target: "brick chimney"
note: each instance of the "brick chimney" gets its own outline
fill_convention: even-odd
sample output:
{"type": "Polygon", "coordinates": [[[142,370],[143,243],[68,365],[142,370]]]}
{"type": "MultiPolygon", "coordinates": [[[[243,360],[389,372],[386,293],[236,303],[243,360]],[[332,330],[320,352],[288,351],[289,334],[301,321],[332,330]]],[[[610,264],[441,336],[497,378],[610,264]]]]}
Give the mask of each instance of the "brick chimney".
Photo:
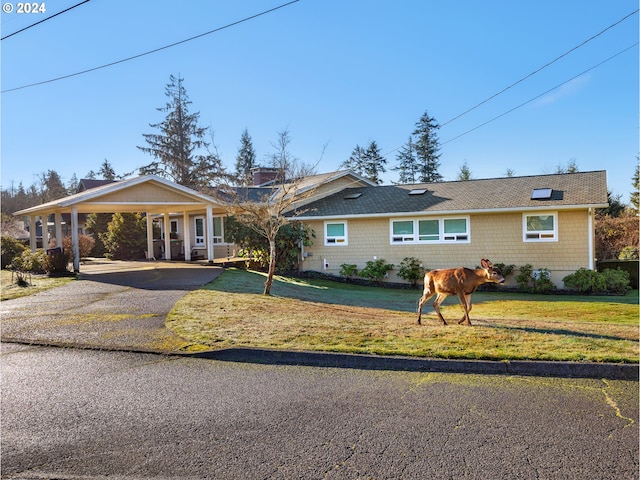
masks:
{"type": "Polygon", "coordinates": [[[256,186],[267,184],[272,182],[277,179],[278,179],[280,171],[278,168],[272,167],[255,167],[251,170],[253,174],[253,185],[256,186]]]}

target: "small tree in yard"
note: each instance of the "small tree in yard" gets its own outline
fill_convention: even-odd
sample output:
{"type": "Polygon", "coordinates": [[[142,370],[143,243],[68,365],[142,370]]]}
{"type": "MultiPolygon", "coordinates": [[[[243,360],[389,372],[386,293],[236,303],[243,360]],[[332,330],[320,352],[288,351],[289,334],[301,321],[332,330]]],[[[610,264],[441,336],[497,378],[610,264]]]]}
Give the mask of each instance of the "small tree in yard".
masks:
{"type": "Polygon", "coordinates": [[[302,192],[302,183],[305,177],[313,173],[313,167],[298,164],[297,159],[293,158],[288,149],[290,139],[287,129],[278,133],[278,141],[273,146],[277,149],[271,157],[271,164],[283,173],[277,177],[277,183],[272,191],[260,198],[254,199],[250,198],[245,189],[236,189],[225,185],[220,187],[217,193],[214,193],[226,207],[228,214],[233,216],[236,221],[251,229],[266,240],[269,245],[269,262],[267,279],[265,283],[264,295],[270,295],[277,262],[277,237],[283,227],[290,224],[294,219],[285,214],[295,211],[299,202],[313,193],[313,189],[306,189],[302,192]]]}
{"type": "Polygon", "coordinates": [[[139,213],[116,213],[108,226],[108,231],[100,236],[108,252],[107,255],[109,258],[130,260],[143,258],[146,247],[146,219],[139,213]]]}

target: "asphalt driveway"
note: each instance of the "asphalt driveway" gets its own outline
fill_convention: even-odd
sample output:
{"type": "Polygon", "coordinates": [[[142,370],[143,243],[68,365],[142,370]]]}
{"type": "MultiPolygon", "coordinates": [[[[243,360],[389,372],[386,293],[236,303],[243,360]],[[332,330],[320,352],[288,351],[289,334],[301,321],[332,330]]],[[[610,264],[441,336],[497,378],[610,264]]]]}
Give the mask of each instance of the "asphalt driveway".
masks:
{"type": "Polygon", "coordinates": [[[178,300],[190,291],[198,288],[216,278],[222,272],[222,268],[181,262],[105,262],[82,265],[80,279],[62,286],[33,295],[1,302],[0,307],[2,322],[1,338],[3,342],[28,342],[96,348],[140,351],[149,350],[179,351],[188,349],[189,345],[164,327],[166,316],[178,300]]]}

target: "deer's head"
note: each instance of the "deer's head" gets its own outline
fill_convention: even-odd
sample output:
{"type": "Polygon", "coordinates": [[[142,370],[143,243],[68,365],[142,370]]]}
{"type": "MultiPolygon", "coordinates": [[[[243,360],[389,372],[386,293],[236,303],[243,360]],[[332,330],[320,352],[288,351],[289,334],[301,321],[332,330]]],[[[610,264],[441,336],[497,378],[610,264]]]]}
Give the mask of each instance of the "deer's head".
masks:
{"type": "Polygon", "coordinates": [[[505,278],[500,271],[500,269],[494,266],[490,261],[486,259],[481,259],[481,267],[485,270],[486,274],[486,281],[488,282],[501,284],[505,282],[505,278]]]}

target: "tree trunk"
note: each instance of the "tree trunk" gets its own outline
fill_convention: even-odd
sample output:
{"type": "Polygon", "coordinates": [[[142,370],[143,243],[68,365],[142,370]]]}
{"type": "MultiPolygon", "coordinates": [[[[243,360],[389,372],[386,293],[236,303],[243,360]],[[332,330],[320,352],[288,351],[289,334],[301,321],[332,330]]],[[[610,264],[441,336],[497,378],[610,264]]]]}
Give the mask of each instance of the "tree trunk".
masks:
{"type": "Polygon", "coordinates": [[[275,238],[269,238],[270,250],[270,256],[268,274],[267,279],[265,282],[265,289],[263,293],[265,295],[270,295],[270,292],[273,281],[274,273],[275,275],[276,261],[276,243],[275,238]]]}

